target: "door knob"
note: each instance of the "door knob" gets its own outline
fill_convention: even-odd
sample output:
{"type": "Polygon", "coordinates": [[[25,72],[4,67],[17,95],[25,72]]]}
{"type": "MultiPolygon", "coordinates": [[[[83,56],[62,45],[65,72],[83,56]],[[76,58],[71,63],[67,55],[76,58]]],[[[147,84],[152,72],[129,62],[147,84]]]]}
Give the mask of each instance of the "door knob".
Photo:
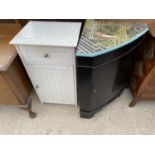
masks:
{"type": "Polygon", "coordinates": [[[48,58],[49,56],[49,54],[47,53],[43,55],[45,56],[43,57],[48,58]]]}
{"type": "Polygon", "coordinates": [[[94,88],[93,91],[95,93],[98,91],[94,88]]]}
{"type": "Polygon", "coordinates": [[[39,87],[39,85],[36,85],[35,88],[38,89],[39,87]]]}

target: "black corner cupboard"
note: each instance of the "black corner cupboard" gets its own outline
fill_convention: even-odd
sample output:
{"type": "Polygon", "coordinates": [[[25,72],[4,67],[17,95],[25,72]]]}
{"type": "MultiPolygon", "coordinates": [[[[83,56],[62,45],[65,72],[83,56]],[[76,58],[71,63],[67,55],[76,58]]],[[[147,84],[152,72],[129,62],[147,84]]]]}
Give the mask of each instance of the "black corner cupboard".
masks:
{"type": "Polygon", "coordinates": [[[130,71],[133,65],[134,61],[134,56],[136,52],[136,49],[141,45],[143,36],[133,42],[127,45],[113,51],[93,57],[85,57],[77,56],[77,97],[78,103],[80,107],[80,116],[86,118],[90,118],[98,111],[104,106],[120,95],[124,88],[128,86],[130,71]]]}

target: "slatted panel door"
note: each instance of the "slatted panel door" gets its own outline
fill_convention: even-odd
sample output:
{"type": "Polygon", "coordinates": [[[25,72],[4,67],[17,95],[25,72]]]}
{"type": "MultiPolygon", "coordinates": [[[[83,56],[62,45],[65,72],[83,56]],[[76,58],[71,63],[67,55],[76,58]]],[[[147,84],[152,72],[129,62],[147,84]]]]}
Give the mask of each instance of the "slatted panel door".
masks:
{"type": "Polygon", "coordinates": [[[74,75],[73,66],[55,66],[37,65],[26,65],[27,70],[29,75],[30,75],[32,82],[41,101],[47,103],[51,103],[68,104],[76,104],[75,90],[75,86],[74,75]]]}

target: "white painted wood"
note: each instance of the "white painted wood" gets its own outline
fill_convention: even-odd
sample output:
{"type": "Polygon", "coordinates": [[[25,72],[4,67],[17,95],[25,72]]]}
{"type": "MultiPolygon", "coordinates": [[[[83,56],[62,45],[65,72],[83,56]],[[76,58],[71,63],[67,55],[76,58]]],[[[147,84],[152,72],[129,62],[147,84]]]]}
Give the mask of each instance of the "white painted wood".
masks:
{"type": "Polygon", "coordinates": [[[80,29],[81,27],[81,23],[73,22],[46,22],[34,21],[30,21],[16,36],[10,43],[12,44],[32,45],[51,46],[55,46],[72,47],[76,47],[78,41],[80,29]]]}
{"type": "Polygon", "coordinates": [[[76,103],[75,98],[74,86],[74,82],[73,67],[62,67],[64,66],[58,67],[54,67],[41,65],[26,65],[27,71],[29,72],[29,76],[30,75],[35,89],[39,97],[42,102],[52,103],[67,104],[74,104],[76,103]]]}
{"type": "MultiPolygon", "coordinates": [[[[36,64],[32,61],[30,64],[29,61],[25,61],[25,51],[19,46],[21,45],[16,45],[16,48],[20,56],[28,74],[34,87],[39,98],[42,103],[51,103],[66,104],[70,104],[77,105],[76,78],[76,74],[75,59],[76,59],[75,55],[75,51],[69,52],[71,56],[72,65],[62,65],[58,63],[58,64],[53,65],[50,63],[40,63],[36,64]],[[60,73],[57,75],[61,75],[57,78],[58,77],[54,77],[55,80],[49,78],[50,76],[50,71],[52,74],[56,73],[60,73]],[[64,87],[61,92],[61,88],[60,84],[60,80],[58,79],[63,79],[64,85],[64,87]],[[55,81],[59,82],[57,83],[60,88],[60,89],[56,88],[54,87],[56,86],[51,83],[55,81]],[[55,91],[53,94],[49,92],[52,92],[51,88],[58,91],[55,91]],[[66,91],[62,95],[62,91],[66,88],[67,87],[66,91]],[[36,85],[42,85],[37,89],[36,90],[36,85]],[[61,95],[61,99],[57,94],[59,94],[59,90],[61,95]],[[57,96],[57,100],[53,98],[54,94],[56,98],[57,96]],[[49,85],[53,85],[53,87],[49,87],[49,85]],[[67,76],[62,76],[66,73],[67,76]],[[71,88],[69,89],[68,90],[68,85],[71,88]],[[62,75],[60,74],[62,71],[62,75]],[[45,93],[48,92],[47,94],[45,93]]],[[[70,59],[67,60],[70,61],[70,59]]]]}
{"type": "Polygon", "coordinates": [[[75,53],[75,48],[77,44],[80,31],[80,23],[71,23],[49,22],[29,22],[24,29],[10,42],[16,45],[17,52],[21,58],[35,89],[42,103],[45,102],[51,103],[66,104],[72,104],[77,105],[76,79],[76,69],[75,62],[76,58],[75,53]]]}
{"type": "Polygon", "coordinates": [[[74,60],[73,57],[75,51],[74,48],[65,47],[61,47],[39,46],[30,46],[20,45],[19,47],[24,60],[25,62],[33,64],[40,63],[44,64],[49,63],[52,65],[73,65],[74,60]]]}

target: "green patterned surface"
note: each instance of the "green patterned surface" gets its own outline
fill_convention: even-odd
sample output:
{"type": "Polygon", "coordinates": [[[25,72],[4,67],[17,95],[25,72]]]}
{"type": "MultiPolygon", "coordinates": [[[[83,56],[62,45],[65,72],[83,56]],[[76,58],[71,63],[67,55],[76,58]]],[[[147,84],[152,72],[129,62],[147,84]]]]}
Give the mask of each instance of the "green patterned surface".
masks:
{"type": "Polygon", "coordinates": [[[80,40],[77,51],[79,52],[77,53],[93,53],[106,49],[111,48],[120,44],[124,42],[127,42],[135,36],[140,33],[144,31],[148,27],[143,23],[138,23],[132,22],[134,23],[128,22],[105,22],[101,20],[99,21],[91,20],[87,20],[84,27],[80,40]]]}

